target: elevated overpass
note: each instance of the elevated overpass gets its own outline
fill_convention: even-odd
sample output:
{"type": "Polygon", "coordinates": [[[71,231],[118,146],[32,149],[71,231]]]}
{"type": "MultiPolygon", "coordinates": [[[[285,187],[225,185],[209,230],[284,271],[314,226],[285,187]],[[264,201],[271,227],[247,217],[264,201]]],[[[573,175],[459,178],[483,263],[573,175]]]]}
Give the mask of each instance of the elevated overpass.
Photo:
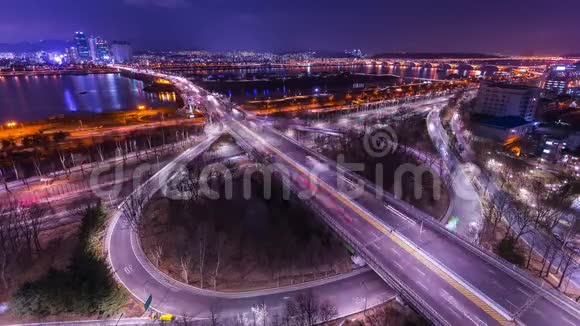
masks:
{"type": "Polygon", "coordinates": [[[437,325],[580,325],[580,311],[576,303],[554,291],[543,288],[517,268],[480,249],[444,229],[429,216],[415,208],[381,191],[375,186],[344,170],[328,159],[312,152],[249,115],[234,116],[224,103],[180,77],[162,76],[176,84],[182,91],[184,96],[201,96],[204,100],[208,111],[218,117],[242,147],[263,157],[264,161],[270,163],[300,194],[308,194],[302,198],[314,210],[363,257],[378,275],[419,311],[437,325]]]}

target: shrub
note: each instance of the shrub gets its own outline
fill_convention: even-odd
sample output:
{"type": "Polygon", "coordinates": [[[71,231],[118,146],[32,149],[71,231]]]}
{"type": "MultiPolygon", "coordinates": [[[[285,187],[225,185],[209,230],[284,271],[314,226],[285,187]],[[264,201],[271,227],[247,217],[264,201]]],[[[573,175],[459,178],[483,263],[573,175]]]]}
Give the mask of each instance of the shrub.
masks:
{"type": "Polygon", "coordinates": [[[63,271],[52,270],[42,278],[36,281],[24,284],[15,294],[12,299],[11,306],[15,314],[40,316],[55,315],[63,313],[70,313],[90,315],[110,316],[120,309],[126,300],[125,292],[118,287],[105,260],[100,253],[99,240],[104,228],[106,216],[101,206],[89,206],[85,212],[83,219],[79,236],[79,243],[67,270],[63,271]]]}

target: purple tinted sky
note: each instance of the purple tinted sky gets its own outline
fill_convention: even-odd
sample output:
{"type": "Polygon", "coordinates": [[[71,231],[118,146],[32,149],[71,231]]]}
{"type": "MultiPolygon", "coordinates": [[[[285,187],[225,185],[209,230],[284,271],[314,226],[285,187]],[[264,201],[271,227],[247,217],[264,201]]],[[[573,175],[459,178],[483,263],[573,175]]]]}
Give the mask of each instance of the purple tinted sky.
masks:
{"type": "Polygon", "coordinates": [[[250,49],[279,51],[308,49],[325,50],[341,50],[347,48],[360,48],[368,52],[411,51],[442,51],[559,54],[580,51],[580,0],[411,0],[401,1],[379,0],[127,0],[1,0],[0,42],[36,41],[42,39],[70,39],[73,32],[79,30],[110,39],[130,40],[138,48],[170,49],[191,48],[214,50],[250,49]]]}

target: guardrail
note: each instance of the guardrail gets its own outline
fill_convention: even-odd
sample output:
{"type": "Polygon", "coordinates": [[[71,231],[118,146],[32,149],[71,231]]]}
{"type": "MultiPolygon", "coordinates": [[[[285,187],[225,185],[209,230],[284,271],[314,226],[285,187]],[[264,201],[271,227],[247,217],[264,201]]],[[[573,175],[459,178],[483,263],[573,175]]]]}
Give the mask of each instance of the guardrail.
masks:
{"type": "MultiPolygon", "coordinates": [[[[416,217],[421,222],[428,225],[430,229],[461,245],[479,257],[539,292],[544,293],[548,298],[564,304],[571,310],[578,311],[576,304],[572,299],[563,296],[558,292],[552,289],[543,288],[537,280],[533,279],[518,267],[502,258],[479,247],[469,241],[450,231],[440,224],[431,216],[409,204],[395,197],[364,178],[344,169],[344,168],[320,154],[308,148],[302,147],[313,156],[335,168],[341,172],[347,180],[362,182],[366,190],[372,192],[382,194],[382,198],[391,205],[405,213],[410,217],[416,217]]],[[[272,131],[301,147],[296,141],[272,129],[272,131]]]]}
{"type": "MultiPolygon", "coordinates": [[[[542,286],[538,279],[532,278],[523,270],[517,266],[492,252],[489,251],[476,245],[456,234],[451,232],[439,224],[434,224],[428,215],[424,214],[419,216],[424,222],[429,222],[432,227],[437,228],[438,231],[445,236],[461,243],[468,249],[474,253],[485,259],[490,263],[506,272],[510,273],[510,275],[516,276],[521,281],[527,284],[537,290],[547,295],[554,300],[564,304],[573,310],[578,311],[577,303],[570,298],[561,295],[561,293],[554,289],[549,288],[547,289],[542,286]]],[[[495,186],[490,176],[483,170],[482,173],[479,177],[485,180],[495,186]]],[[[440,117],[440,111],[435,113],[440,117]]],[[[413,206],[408,209],[415,209],[413,206]]],[[[436,120],[440,123],[440,119],[436,120]]]]}
{"type": "MultiPolygon", "coordinates": [[[[368,251],[365,246],[353,237],[343,227],[336,223],[334,218],[327,214],[325,210],[320,208],[311,198],[303,201],[310,209],[325,220],[328,225],[353,247],[356,251],[373,269],[386,283],[394,289],[408,302],[424,316],[437,325],[451,325],[425,301],[410,288],[383,268],[373,257],[368,251]]],[[[288,181],[292,178],[284,178],[289,183],[291,189],[297,189],[294,185],[288,181]]],[[[300,191],[299,189],[294,191],[300,191]]]]}
{"type": "MultiPolygon", "coordinates": [[[[410,303],[422,314],[437,325],[446,326],[450,325],[447,321],[432,308],[411,289],[402,282],[383,269],[377,261],[370,255],[362,244],[355,239],[345,230],[329,215],[315,203],[311,199],[303,201],[311,210],[323,218],[331,227],[338,234],[356,249],[357,251],[373,269],[387,284],[400,293],[405,300],[410,303]]],[[[234,133],[239,146],[251,153],[255,154],[258,160],[267,160],[266,156],[258,152],[240,136],[234,133]]],[[[296,194],[300,190],[291,182],[292,178],[288,176],[281,179],[290,189],[294,189],[296,194]]]]}

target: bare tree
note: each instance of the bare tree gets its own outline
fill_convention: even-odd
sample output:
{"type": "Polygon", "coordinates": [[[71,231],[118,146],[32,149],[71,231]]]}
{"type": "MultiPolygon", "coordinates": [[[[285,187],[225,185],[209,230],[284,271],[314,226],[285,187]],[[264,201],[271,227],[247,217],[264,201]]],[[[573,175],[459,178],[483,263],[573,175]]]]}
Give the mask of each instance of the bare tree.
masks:
{"type": "Polygon", "coordinates": [[[321,302],[315,297],[311,291],[299,294],[294,300],[287,302],[286,309],[286,319],[290,325],[302,326],[303,325],[312,325],[328,321],[336,317],[337,313],[336,307],[333,306],[330,302],[326,301],[321,302]]]}
{"type": "Polygon", "coordinates": [[[508,213],[510,208],[509,203],[510,203],[508,195],[504,192],[501,191],[497,193],[490,196],[489,200],[485,203],[483,212],[484,218],[484,234],[490,233],[492,237],[494,237],[497,226],[502,219],[505,219],[509,225],[508,217],[508,213]]]}
{"type": "Polygon", "coordinates": [[[540,276],[548,277],[551,271],[554,262],[558,256],[561,256],[561,246],[553,243],[550,243],[548,246],[543,258],[542,267],[540,271],[540,276]],[[544,271],[544,267],[546,267],[545,270],[545,274],[544,271]]]}
{"type": "Polygon", "coordinates": [[[67,156],[65,152],[60,149],[57,149],[57,154],[63,170],[66,174],[68,178],[70,175],[70,171],[66,163],[67,159],[66,156],[67,156]]]}
{"type": "Polygon", "coordinates": [[[11,191],[8,186],[8,176],[5,169],[1,166],[0,167],[0,179],[2,182],[7,193],[11,193],[11,191]]]}
{"type": "Polygon", "coordinates": [[[100,162],[102,162],[106,159],[104,159],[104,154],[102,146],[102,144],[100,143],[96,144],[95,145],[95,149],[96,149],[99,156],[100,162]]]}
{"type": "Polygon", "coordinates": [[[143,222],[142,217],[147,198],[145,189],[140,189],[135,192],[126,198],[121,207],[123,216],[131,228],[135,231],[139,233],[143,222]]]}
{"type": "Polygon", "coordinates": [[[24,243],[26,250],[27,254],[31,257],[34,252],[33,247],[33,233],[31,228],[29,224],[29,218],[28,220],[29,212],[27,211],[22,214],[18,214],[18,218],[16,219],[14,224],[16,229],[17,239],[21,239],[24,243]]]}
{"type": "Polygon", "coordinates": [[[512,219],[516,221],[517,225],[517,230],[513,233],[515,233],[514,238],[516,242],[520,239],[520,237],[533,231],[534,215],[533,216],[534,208],[527,205],[525,205],[515,211],[512,217],[512,219]]]}
{"type": "Polygon", "coordinates": [[[563,283],[564,279],[574,271],[578,269],[578,264],[576,260],[579,254],[578,252],[579,248],[576,246],[573,248],[571,248],[564,253],[564,257],[562,257],[562,261],[564,262],[564,266],[562,268],[562,274],[558,283],[557,288],[561,288],[563,283]]]}
{"type": "Polygon", "coordinates": [[[198,264],[200,277],[200,287],[204,289],[204,272],[205,260],[207,248],[207,226],[205,223],[201,223],[198,227],[199,252],[199,260],[198,264]]]}
{"type": "Polygon", "coordinates": [[[191,166],[193,167],[188,167],[187,171],[183,180],[182,181],[181,185],[187,193],[189,200],[195,203],[199,200],[201,196],[200,187],[200,169],[196,166],[191,166]]]}
{"type": "Polygon", "coordinates": [[[219,326],[222,324],[221,319],[219,312],[219,308],[217,304],[216,303],[212,303],[210,307],[210,309],[209,313],[210,313],[209,317],[209,321],[211,326],[219,326]]]}
{"type": "Polygon", "coordinates": [[[191,256],[186,252],[181,256],[180,261],[180,265],[182,277],[185,283],[189,285],[189,275],[191,268],[191,256]]]}
{"type": "MultiPolygon", "coordinates": [[[[11,153],[7,153],[9,159],[11,163],[12,169],[14,173],[15,179],[18,180],[20,179],[20,175],[18,167],[15,158],[14,160],[14,155],[11,153]]],[[[24,179],[23,182],[25,182],[24,179]]]]}
{"type": "Polygon", "coordinates": [[[8,238],[10,233],[8,229],[5,225],[0,224],[0,279],[2,282],[4,289],[8,289],[8,283],[6,277],[6,270],[8,266],[10,256],[13,252],[10,249],[9,242],[8,238]]]}
{"type": "Polygon", "coordinates": [[[153,252],[152,252],[154,260],[154,264],[158,267],[159,267],[161,258],[163,254],[164,248],[163,244],[162,243],[158,243],[153,249],[153,252]]]}
{"type": "Polygon", "coordinates": [[[42,220],[46,214],[47,210],[39,205],[35,204],[28,209],[27,214],[24,215],[27,220],[27,225],[30,229],[32,237],[32,241],[37,252],[41,251],[42,247],[40,241],[40,235],[42,223],[42,220]]]}
{"type": "Polygon", "coordinates": [[[40,154],[38,150],[33,150],[32,159],[35,170],[37,174],[37,176],[41,177],[43,174],[42,175],[41,163],[41,159],[40,154]]]}
{"type": "Polygon", "coordinates": [[[531,242],[529,247],[528,256],[526,264],[526,268],[530,268],[529,267],[533,253],[533,250],[536,244],[536,237],[534,236],[532,236],[531,242]]]}
{"type": "Polygon", "coordinates": [[[530,194],[534,203],[534,227],[542,226],[551,232],[560,222],[560,221],[568,215],[568,211],[573,200],[571,191],[572,187],[565,185],[556,191],[550,192],[541,182],[534,182],[530,190],[530,194]]]}
{"type": "Polygon", "coordinates": [[[216,259],[216,263],[214,275],[214,290],[216,290],[217,286],[217,282],[221,265],[221,259],[223,248],[225,244],[226,238],[226,234],[223,232],[218,232],[217,238],[216,259]]]}

